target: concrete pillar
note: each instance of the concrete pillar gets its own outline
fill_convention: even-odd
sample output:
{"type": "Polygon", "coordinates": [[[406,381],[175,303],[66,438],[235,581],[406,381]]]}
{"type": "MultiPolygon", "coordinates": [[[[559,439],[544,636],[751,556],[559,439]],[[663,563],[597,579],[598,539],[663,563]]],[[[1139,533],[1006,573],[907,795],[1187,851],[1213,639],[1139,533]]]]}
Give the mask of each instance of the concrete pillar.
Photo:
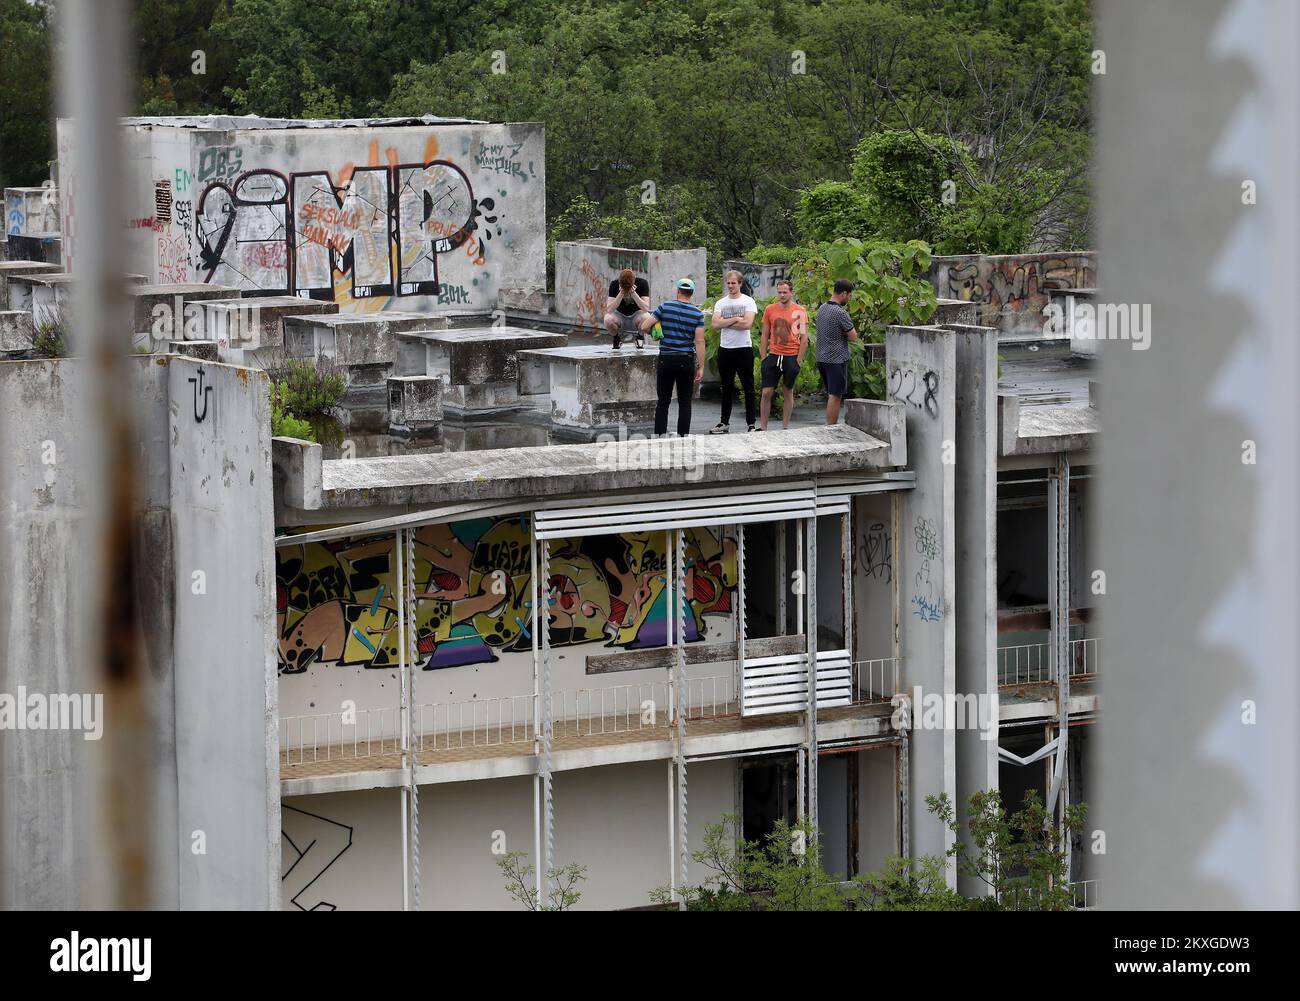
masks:
{"type": "MultiPolygon", "coordinates": [[[[909,465],[916,475],[915,488],[903,493],[902,523],[896,543],[901,605],[900,644],[906,692],[948,699],[956,690],[956,624],[954,602],[956,576],[955,473],[957,336],[945,327],[892,327],[886,338],[887,398],[905,404],[909,465]]],[[[924,706],[913,701],[907,804],[912,856],[943,855],[953,843],[953,834],[926,809],[925,796],[943,794],[956,802],[955,732],[925,715],[924,706]]],[[[956,886],[955,870],[949,867],[949,885],[956,886]]]]}
{"type": "MultiPolygon", "coordinates": [[[[993,698],[997,692],[996,666],[997,332],[996,328],[953,324],[957,366],[956,379],[955,547],[956,559],[956,692],[980,697],[979,727],[967,726],[956,733],[958,818],[965,824],[967,800],[972,793],[998,788],[998,716],[993,698]]],[[[960,877],[958,890],[969,896],[988,894],[988,886],[979,879],[960,877]]]]}

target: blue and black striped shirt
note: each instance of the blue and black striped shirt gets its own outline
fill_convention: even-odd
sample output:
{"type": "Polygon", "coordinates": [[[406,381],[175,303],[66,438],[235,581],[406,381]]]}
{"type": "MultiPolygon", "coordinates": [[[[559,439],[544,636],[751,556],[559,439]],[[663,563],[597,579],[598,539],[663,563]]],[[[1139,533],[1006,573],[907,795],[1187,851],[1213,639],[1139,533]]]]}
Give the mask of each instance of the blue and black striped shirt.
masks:
{"type": "Polygon", "coordinates": [[[704,325],[704,315],[698,307],[688,302],[673,300],[661,304],[652,312],[661,325],[662,335],[659,351],[670,353],[695,353],[695,331],[704,325]]]}

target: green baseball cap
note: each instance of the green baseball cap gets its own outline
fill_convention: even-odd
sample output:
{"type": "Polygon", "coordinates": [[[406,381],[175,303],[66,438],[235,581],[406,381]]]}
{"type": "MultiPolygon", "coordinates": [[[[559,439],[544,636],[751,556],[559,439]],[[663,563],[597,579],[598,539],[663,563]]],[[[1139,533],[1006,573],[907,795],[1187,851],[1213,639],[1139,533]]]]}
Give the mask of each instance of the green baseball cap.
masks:
{"type": "Polygon", "coordinates": [[[677,282],[676,286],[678,289],[687,290],[693,292],[695,289],[695,284],[691,278],[682,278],[677,282]]]}

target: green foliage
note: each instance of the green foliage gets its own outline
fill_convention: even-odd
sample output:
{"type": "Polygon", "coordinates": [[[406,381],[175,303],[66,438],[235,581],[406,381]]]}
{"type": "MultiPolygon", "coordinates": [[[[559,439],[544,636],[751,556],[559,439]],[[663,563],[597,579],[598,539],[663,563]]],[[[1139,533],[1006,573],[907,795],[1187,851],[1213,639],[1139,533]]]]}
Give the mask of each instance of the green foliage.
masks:
{"type": "Polygon", "coordinates": [[[777,244],[769,245],[760,242],[741,255],[739,259],[756,264],[787,264],[799,256],[802,250],[793,246],[777,244]]]}
{"type": "Polygon", "coordinates": [[[504,877],[507,893],[528,911],[560,911],[571,910],[581,897],[581,892],[575,889],[576,885],[586,879],[586,867],[575,864],[548,870],[548,887],[547,902],[539,904],[539,897],[533,877],[535,870],[533,865],[526,862],[527,852],[511,851],[496,859],[496,864],[504,877]]]}
{"type": "Polygon", "coordinates": [[[710,873],[701,884],[680,889],[676,898],[666,886],[651,892],[652,901],[666,905],[681,900],[688,910],[729,911],[832,911],[1071,910],[1077,905],[1073,889],[1065,879],[1070,836],[1081,829],[1088,809],[1083,803],[1067,807],[1063,836],[1034,791],[1027,794],[1021,809],[1008,816],[996,791],[974,793],[969,799],[967,828],[975,848],[967,848],[947,795],[926,797],[928,809],[958,836],[956,845],[943,856],[927,856],[914,860],[892,856],[881,869],[842,883],[824,871],[813,830],[806,820],[792,826],[781,820],[764,844],[743,840],[739,817],[729,814],[705,829],[703,849],[692,852],[692,859],[710,873]],[[946,885],[950,857],[960,873],[977,878],[990,887],[990,895],[966,899],[946,885]]]}
{"type": "Polygon", "coordinates": [[[67,357],[69,351],[70,329],[68,322],[62,311],[57,308],[46,313],[45,319],[36,325],[33,343],[33,353],[36,357],[47,358],[67,357]]]}
{"type": "Polygon", "coordinates": [[[993,896],[981,899],[981,907],[1009,910],[1069,910],[1075,906],[1074,891],[1066,879],[1071,836],[1082,829],[1087,813],[1086,803],[1067,805],[1062,830],[1046,809],[1035,790],[1028,791],[1019,810],[1008,814],[998,790],[972,793],[968,801],[966,832],[970,839],[970,846],[962,838],[963,831],[945,794],[926,797],[927,808],[958,836],[955,845],[947,851],[956,861],[959,872],[980,880],[990,888],[993,896]]]}
{"type": "Polygon", "coordinates": [[[815,357],[815,311],[832,296],[835,280],[848,279],[856,284],[846,306],[861,339],[849,342],[849,395],[855,398],[884,399],[885,377],[881,363],[867,364],[864,343],[882,343],[886,326],[926,324],[938,306],[933,287],[925,276],[931,260],[930,248],[918,240],[900,244],[880,241],[866,242],[845,236],[828,244],[814,246],[791,266],[796,296],[810,313],[810,358],[815,357]]]}
{"type": "Polygon", "coordinates": [[[290,361],[283,373],[275,373],[277,391],[287,410],[302,418],[310,418],[327,412],[339,404],[346,389],[343,379],[326,359],[318,359],[315,363],[299,360],[290,361]]]}
{"type": "Polygon", "coordinates": [[[287,409],[277,387],[273,387],[271,397],[272,436],[294,438],[313,442],[317,440],[315,430],[309,421],[295,416],[291,411],[287,409]]]}
{"type": "MultiPolygon", "coordinates": [[[[837,889],[838,881],[823,870],[814,830],[806,820],[793,825],[780,820],[764,844],[749,842],[740,837],[740,817],[727,813],[719,823],[706,826],[703,849],[692,852],[692,859],[711,873],[701,884],[679,890],[688,910],[717,911],[814,911],[845,910],[847,900],[837,889]]],[[[650,895],[658,904],[672,901],[671,891],[661,887],[650,895]]]]}
{"type": "Polygon", "coordinates": [[[841,181],[824,180],[800,193],[799,222],[802,234],[809,243],[830,241],[843,236],[866,236],[872,232],[868,216],[869,208],[866,198],[849,184],[841,181]]]}
{"type": "Polygon", "coordinates": [[[54,154],[53,103],[52,82],[55,76],[51,58],[52,12],[48,6],[19,0],[0,0],[0,187],[40,185],[49,175],[48,164],[54,154]]]}

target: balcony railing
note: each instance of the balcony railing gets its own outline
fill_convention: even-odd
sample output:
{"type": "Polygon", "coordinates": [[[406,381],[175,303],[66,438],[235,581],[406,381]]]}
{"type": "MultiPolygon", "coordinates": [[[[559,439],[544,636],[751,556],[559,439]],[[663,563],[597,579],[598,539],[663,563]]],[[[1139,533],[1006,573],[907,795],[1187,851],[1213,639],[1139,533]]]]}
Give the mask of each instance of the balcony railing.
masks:
{"type": "MultiPolygon", "coordinates": [[[[1005,687],[1028,684],[1055,684],[1055,672],[1050,643],[1033,644],[999,647],[997,651],[997,668],[998,686],[1005,687]]],[[[1069,641],[1069,675],[1072,680],[1088,680],[1099,676],[1099,637],[1087,637],[1069,641]]]]}
{"type": "MultiPolygon", "coordinates": [[[[520,695],[420,704],[413,706],[411,744],[416,752],[513,746],[518,754],[534,741],[534,695],[520,695]]],[[[287,766],[400,754],[402,717],[398,706],[342,712],[287,716],[279,721],[281,761],[287,766]]],[[[664,728],[672,722],[676,711],[674,690],[668,681],[590,688],[558,690],[551,693],[553,732],[557,737],[614,735],[664,728]]],[[[684,714],[687,722],[740,716],[735,677],[729,674],[685,679],[684,714]]],[[[883,658],[852,662],[844,705],[887,703],[900,689],[900,658],[883,658]]]]}

